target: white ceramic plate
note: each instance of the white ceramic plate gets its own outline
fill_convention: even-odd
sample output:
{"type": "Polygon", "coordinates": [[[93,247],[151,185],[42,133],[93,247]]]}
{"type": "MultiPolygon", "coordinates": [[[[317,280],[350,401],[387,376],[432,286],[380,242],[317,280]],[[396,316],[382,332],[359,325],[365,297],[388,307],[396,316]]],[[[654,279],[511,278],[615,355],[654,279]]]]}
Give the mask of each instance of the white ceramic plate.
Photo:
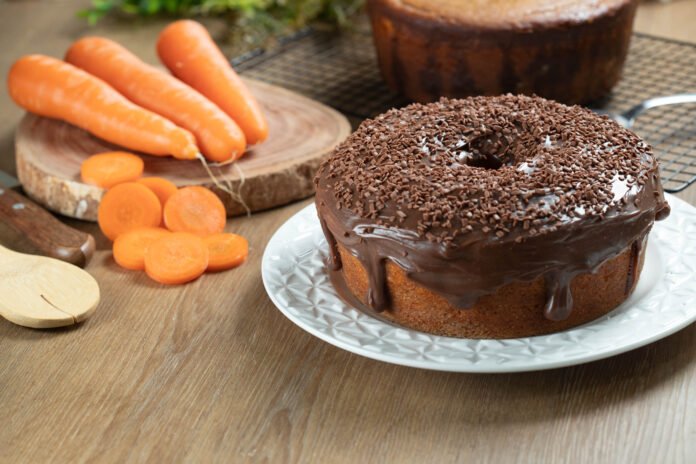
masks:
{"type": "Polygon", "coordinates": [[[542,336],[515,339],[493,340],[459,339],[432,335],[399,327],[376,319],[343,303],[333,288],[323,264],[328,250],[313,204],[308,206],[291,218],[274,234],[265,251],[262,264],[263,281],[270,298],[286,317],[306,331],[331,344],[348,351],[384,362],[443,371],[494,373],[540,370],[579,364],[615,355],[650,343],[680,330],[696,320],[696,208],[673,196],[667,195],[673,212],[666,220],[656,223],[650,235],[644,269],[635,292],[627,301],[609,314],[590,323],[563,332],[542,336]]]}

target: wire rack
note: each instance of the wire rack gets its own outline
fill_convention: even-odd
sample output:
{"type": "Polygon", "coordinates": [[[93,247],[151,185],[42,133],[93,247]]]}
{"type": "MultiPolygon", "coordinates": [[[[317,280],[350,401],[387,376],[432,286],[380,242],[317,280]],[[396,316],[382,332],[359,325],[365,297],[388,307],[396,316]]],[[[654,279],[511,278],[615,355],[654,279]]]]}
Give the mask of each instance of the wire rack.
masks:
{"type": "MultiPolygon", "coordinates": [[[[380,77],[369,28],[365,23],[350,32],[337,33],[307,29],[281,41],[279,45],[270,51],[258,50],[234,59],[233,64],[244,75],[294,90],[335,108],[345,114],[356,127],[365,118],[372,117],[390,108],[404,106],[408,101],[391,91],[380,77]]],[[[634,34],[622,79],[609,98],[594,107],[614,113],[621,113],[648,98],[679,93],[696,92],[696,45],[663,39],[643,34],[634,34]]],[[[633,129],[652,145],[660,160],[663,185],[668,192],[679,192],[696,181],[696,104],[683,104],[652,109],[642,114],[636,121],[633,129]]]]}

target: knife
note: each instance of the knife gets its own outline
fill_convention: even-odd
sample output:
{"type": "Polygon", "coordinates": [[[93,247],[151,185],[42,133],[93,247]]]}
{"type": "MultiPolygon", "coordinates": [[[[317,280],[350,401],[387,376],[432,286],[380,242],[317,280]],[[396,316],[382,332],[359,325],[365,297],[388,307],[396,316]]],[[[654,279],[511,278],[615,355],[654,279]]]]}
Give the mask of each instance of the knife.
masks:
{"type": "Polygon", "coordinates": [[[95,250],[95,241],[91,235],[75,229],[63,223],[47,211],[26,197],[13,190],[21,185],[17,179],[0,170],[0,220],[22,236],[26,238],[39,254],[55,258],[83,267],[88,263],[95,250]]]}

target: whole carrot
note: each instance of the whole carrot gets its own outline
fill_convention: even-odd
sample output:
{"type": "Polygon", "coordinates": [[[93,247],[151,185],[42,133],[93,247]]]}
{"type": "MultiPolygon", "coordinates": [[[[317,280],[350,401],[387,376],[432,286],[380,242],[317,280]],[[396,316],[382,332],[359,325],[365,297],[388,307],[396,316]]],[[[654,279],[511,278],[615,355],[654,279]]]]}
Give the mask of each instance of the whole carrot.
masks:
{"type": "Polygon", "coordinates": [[[193,135],[164,118],[132,103],[103,81],[63,61],[43,55],[28,55],[15,62],[8,74],[8,91],[15,103],[32,113],[69,122],[109,142],[137,151],[153,155],[164,156],[170,154],[178,158],[194,159],[198,152],[193,135]]]}
{"type": "Polygon", "coordinates": [[[157,42],[157,51],[161,61],[174,75],[194,88],[207,97],[238,123],[245,135],[248,144],[252,145],[264,141],[268,135],[268,125],[257,102],[242,80],[238,76],[204,27],[195,21],[187,20],[180,20],[171,24],[162,31],[157,42]]]}
{"type": "Polygon", "coordinates": [[[195,136],[202,153],[210,160],[220,162],[241,157],[246,147],[246,140],[244,134],[233,120],[212,102],[195,90],[166,72],[145,63],[122,46],[111,40],[99,37],[87,37],[77,41],[71,46],[66,55],[66,61],[105,81],[130,100],[143,107],[171,120],[176,124],[192,132],[195,136]]]}

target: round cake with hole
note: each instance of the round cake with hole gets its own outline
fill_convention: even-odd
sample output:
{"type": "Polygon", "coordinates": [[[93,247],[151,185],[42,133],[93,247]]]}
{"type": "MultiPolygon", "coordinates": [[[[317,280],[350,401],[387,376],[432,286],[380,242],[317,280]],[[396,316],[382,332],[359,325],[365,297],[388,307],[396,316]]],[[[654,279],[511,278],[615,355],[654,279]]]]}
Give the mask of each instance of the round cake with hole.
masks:
{"type": "Polygon", "coordinates": [[[376,316],[415,330],[446,336],[473,338],[513,338],[539,335],[564,330],[603,316],[627,299],[638,281],[644,261],[647,237],[654,222],[669,215],[658,173],[658,164],[649,146],[636,135],[606,117],[576,106],[570,107],[538,97],[504,95],[416,104],[393,110],[365,122],[322,164],[316,177],[318,215],[330,249],[328,265],[335,288],[344,300],[376,316]]]}

